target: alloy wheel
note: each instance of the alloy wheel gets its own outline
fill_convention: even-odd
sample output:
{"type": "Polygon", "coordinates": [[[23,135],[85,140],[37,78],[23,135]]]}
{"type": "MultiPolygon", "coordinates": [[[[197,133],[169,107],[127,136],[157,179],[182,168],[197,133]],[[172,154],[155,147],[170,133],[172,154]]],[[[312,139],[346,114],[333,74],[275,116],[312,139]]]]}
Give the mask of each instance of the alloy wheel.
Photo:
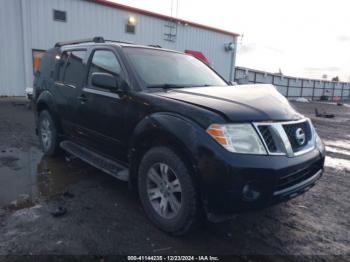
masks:
{"type": "Polygon", "coordinates": [[[147,192],[149,200],[151,204],[154,209],[162,218],[169,219],[173,218],[177,216],[181,208],[182,204],[182,191],[180,181],[176,173],[167,164],[163,163],[155,163],[149,170],[147,174],[147,192]]]}
{"type": "Polygon", "coordinates": [[[40,131],[42,144],[45,150],[47,150],[49,149],[51,145],[52,135],[52,131],[50,125],[50,123],[48,119],[43,119],[41,123],[41,126],[40,131]]]}

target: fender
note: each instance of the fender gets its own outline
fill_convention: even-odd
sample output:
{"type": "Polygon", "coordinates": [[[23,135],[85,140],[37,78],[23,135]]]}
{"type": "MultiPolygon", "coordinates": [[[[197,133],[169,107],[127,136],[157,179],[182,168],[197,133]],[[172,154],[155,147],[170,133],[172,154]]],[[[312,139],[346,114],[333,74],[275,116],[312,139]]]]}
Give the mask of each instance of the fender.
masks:
{"type": "Polygon", "coordinates": [[[162,112],[163,113],[155,113],[147,116],[140,121],[134,130],[129,146],[128,155],[131,168],[131,183],[134,184],[137,174],[138,165],[140,150],[138,150],[141,144],[147,142],[150,138],[156,141],[158,136],[166,137],[178,149],[186,155],[186,161],[190,164],[196,178],[199,178],[200,176],[197,166],[197,162],[198,146],[197,142],[203,134],[205,134],[204,128],[193,121],[179,114],[162,112]]]}
{"type": "Polygon", "coordinates": [[[197,144],[197,141],[202,133],[205,132],[203,127],[191,120],[181,115],[173,113],[167,113],[163,112],[161,113],[155,113],[147,116],[141,120],[135,128],[129,145],[129,152],[132,156],[132,149],[137,147],[138,143],[147,136],[152,133],[162,133],[170,136],[185,147],[188,150],[193,154],[197,144]]]}
{"type": "Polygon", "coordinates": [[[213,181],[213,177],[217,177],[216,174],[225,174],[226,168],[225,166],[216,166],[214,170],[210,170],[211,176],[203,176],[205,170],[212,169],[209,163],[211,158],[215,158],[215,152],[211,151],[210,148],[218,148],[218,150],[223,150],[206,132],[204,127],[201,126],[192,120],[175,113],[154,113],[144,118],[135,128],[129,148],[130,177],[129,184],[130,188],[132,189],[137,187],[138,164],[142,155],[142,146],[140,149],[139,145],[146,141],[147,143],[149,138],[157,140],[158,135],[170,137],[171,143],[181,148],[181,152],[185,152],[185,160],[190,165],[194,172],[193,177],[195,180],[203,206],[206,210],[208,196],[206,191],[202,190],[204,185],[210,187],[213,181]],[[155,137],[149,136],[155,133],[155,137]]]}
{"type": "MultiPolygon", "coordinates": [[[[35,120],[37,123],[38,115],[39,111],[40,111],[42,106],[43,106],[48,109],[50,113],[54,119],[60,132],[62,132],[62,126],[58,112],[58,110],[57,105],[53,96],[51,92],[47,90],[43,90],[40,94],[35,103],[35,110],[34,108],[35,114],[35,120]]],[[[37,134],[37,129],[36,132],[37,134]]]]}
{"type": "Polygon", "coordinates": [[[52,94],[47,90],[45,90],[41,92],[39,96],[36,100],[36,110],[38,110],[40,106],[40,105],[44,104],[49,110],[52,113],[56,115],[57,113],[57,106],[54,98],[52,94]]]}

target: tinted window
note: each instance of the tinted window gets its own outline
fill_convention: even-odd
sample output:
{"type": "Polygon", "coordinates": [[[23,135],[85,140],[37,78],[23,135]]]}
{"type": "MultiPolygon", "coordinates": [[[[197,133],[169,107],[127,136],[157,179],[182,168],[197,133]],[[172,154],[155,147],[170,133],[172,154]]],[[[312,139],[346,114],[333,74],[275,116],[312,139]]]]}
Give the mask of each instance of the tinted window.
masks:
{"type": "Polygon", "coordinates": [[[64,81],[62,81],[66,84],[72,85],[76,87],[81,87],[83,84],[84,79],[85,75],[85,66],[83,62],[83,61],[85,57],[86,51],[71,51],[69,54],[68,60],[66,66],[64,76],[64,81]]]}
{"type": "Polygon", "coordinates": [[[121,72],[121,68],[119,63],[114,53],[110,51],[106,50],[98,50],[94,52],[89,72],[89,83],[91,83],[91,77],[93,73],[97,72],[108,73],[117,76],[119,76],[121,72]]]}
{"type": "Polygon", "coordinates": [[[156,50],[139,48],[124,48],[125,51],[140,78],[141,78],[146,86],[153,86],[166,84],[170,84],[188,86],[201,86],[205,85],[214,86],[225,86],[227,85],[217,74],[201,61],[189,55],[179,53],[156,50]]]}
{"type": "Polygon", "coordinates": [[[57,76],[57,80],[61,82],[63,81],[65,69],[66,64],[68,60],[68,54],[67,52],[63,52],[60,56],[58,54],[57,57],[60,57],[58,63],[57,76]]]}

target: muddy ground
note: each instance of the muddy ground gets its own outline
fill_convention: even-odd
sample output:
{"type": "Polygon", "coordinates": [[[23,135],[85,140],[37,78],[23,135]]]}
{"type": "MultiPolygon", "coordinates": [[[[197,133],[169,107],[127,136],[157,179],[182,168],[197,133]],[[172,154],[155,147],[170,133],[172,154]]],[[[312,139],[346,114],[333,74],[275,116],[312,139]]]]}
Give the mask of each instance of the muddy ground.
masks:
{"type": "Polygon", "coordinates": [[[332,104],[310,103],[294,103],[299,111],[312,118],[319,133],[326,143],[328,153],[325,173],[317,185],[305,194],[290,201],[261,211],[237,216],[231,221],[219,224],[209,224],[184,237],[176,238],[165,234],[155,228],[145,216],[139,200],[128,191],[127,184],[119,181],[77,160],[69,161],[63,157],[51,159],[42,156],[34,131],[34,121],[32,112],[24,105],[22,99],[0,99],[0,208],[0,255],[11,254],[98,254],[102,255],[117,254],[148,254],[152,255],[169,254],[238,254],[321,255],[312,259],[327,260],[335,259],[323,255],[343,255],[336,260],[341,261],[349,260],[350,249],[350,105],[338,106],[332,104]],[[315,118],[314,113],[315,107],[336,115],[334,119],[315,118]],[[67,208],[67,214],[56,218],[50,214],[59,207],[67,208]]]}

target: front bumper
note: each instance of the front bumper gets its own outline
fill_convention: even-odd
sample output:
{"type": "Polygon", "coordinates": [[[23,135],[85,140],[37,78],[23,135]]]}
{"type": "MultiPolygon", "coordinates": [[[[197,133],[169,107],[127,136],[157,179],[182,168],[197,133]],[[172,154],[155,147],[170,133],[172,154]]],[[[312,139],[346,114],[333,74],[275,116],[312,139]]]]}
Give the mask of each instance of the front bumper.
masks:
{"type": "Polygon", "coordinates": [[[202,177],[201,186],[203,203],[208,214],[215,214],[220,215],[240,213],[263,208],[272,205],[291,199],[309,190],[323,174],[324,158],[324,153],[315,148],[315,149],[305,154],[296,157],[278,156],[265,156],[234,154],[219,150],[221,149],[211,151],[211,157],[202,157],[199,163],[199,167],[202,177]],[[259,194],[258,199],[247,199],[244,195],[244,189],[247,184],[251,185],[259,194]]]}
{"type": "Polygon", "coordinates": [[[322,175],[323,173],[323,169],[321,169],[314,173],[312,172],[310,177],[306,178],[303,180],[290,186],[280,190],[273,192],[273,198],[276,200],[280,199],[280,200],[293,198],[294,197],[310,189],[315,183],[322,175]]]}

